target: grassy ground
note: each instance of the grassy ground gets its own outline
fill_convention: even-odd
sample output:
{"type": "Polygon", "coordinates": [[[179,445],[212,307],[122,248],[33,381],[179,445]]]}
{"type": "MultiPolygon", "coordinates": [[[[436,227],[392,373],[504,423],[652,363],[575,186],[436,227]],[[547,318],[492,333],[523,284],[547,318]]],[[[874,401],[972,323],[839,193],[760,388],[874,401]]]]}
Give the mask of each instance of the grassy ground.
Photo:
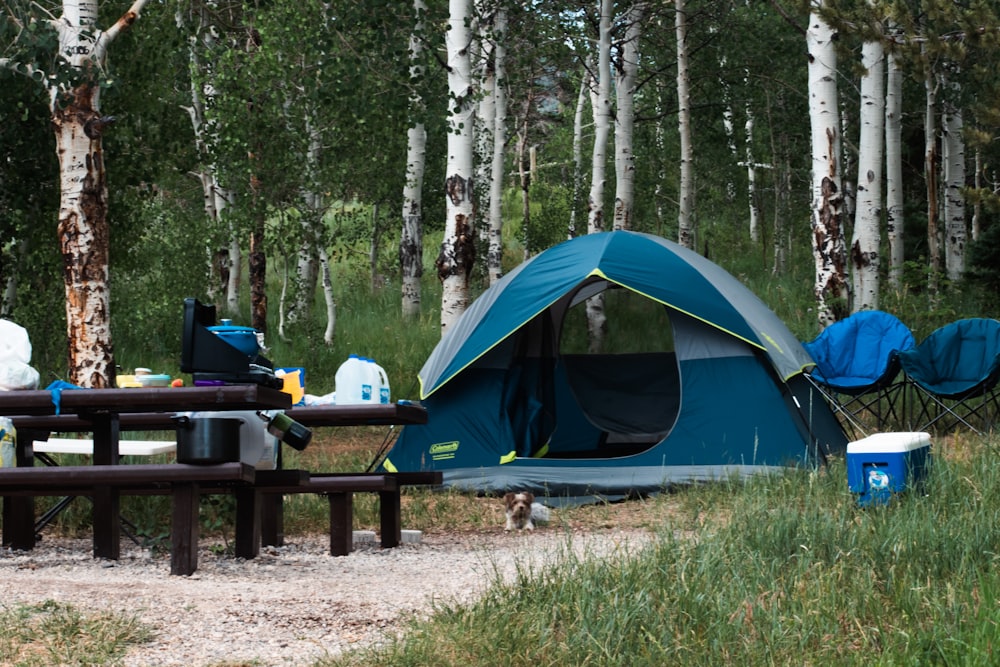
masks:
{"type": "MultiPolygon", "coordinates": [[[[414,625],[403,639],[386,647],[341,656],[316,667],[368,665],[501,665],[533,667],[553,665],[997,665],[1000,636],[1000,525],[995,498],[1000,497],[1000,467],[995,465],[1000,439],[962,436],[934,439],[934,465],[924,490],[897,497],[888,507],[859,508],[847,488],[844,461],[835,461],[824,470],[687,487],[649,499],[558,511],[556,522],[576,528],[631,527],[653,529],[659,539],[638,556],[610,563],[571,556],[566,569],[521,573],[515,583],[497,585],[479,602],[467,607],[441,607],[430,620],[414,625]]],[[[41,627],[68,648],[97,640],[108,657],[142,634],[128,618],[89,617],[78,609],[17,609],[1,621],[24,629],[0,645],[0,664],[46,665],[41,627]]],[[[502,531],[503,515],[498,499],[414,490],[404,494],[403,525],[433,533],[502,531]]],[[[383,439],[384,430],[358,428],[320,437],[289,466],[364,470],[383,439]]],[[[321,529],[326,515],[303,504],[288,507],[288,533],[321,529]]],[[[377,527],[377,506],[358,502],[357,527],[377,527]]]]}
{"type": "MultiPolygon", "coordinates": [[[[511,585],[497,585],[483,600],[467,608],[442,608],[430,621],[415,625],[405,638],[387,647],[345,656],[326,665],[624,665],[997,665],[1000,636],[999,527],[994,499],[1000,491],[1000,471],[995,464],[997,440],[962,437],[936,440],[934,467],[924,491],[899,496],[887,507],[860,509],[847,489],[843,460],[819,472],[793,471],[783,476],[692,487],[649,501],[616,505],[613,520],[625,525],[658,525],[659,542],[639,556],[615,563],[578,561],[565,570],[525,573],[511,585]]],[[[581,509],[580,521],[591,522],[608,508],[581,509]]]]}

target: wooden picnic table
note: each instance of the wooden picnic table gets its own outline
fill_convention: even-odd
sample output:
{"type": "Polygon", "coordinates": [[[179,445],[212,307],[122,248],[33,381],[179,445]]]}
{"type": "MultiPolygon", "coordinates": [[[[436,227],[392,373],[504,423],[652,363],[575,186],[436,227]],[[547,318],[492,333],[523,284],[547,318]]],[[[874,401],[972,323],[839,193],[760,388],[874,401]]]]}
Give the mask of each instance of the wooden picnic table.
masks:
{"type": "MultiPolygon", "coordinates": [[[[91,495],[98,489],[97,482],[110,485],[116,502],[119,493],[171,493],[173,505],[171,573],[191,574],[197,566],[197,497],[201,493],[235,493],[237,505],[235,548],[238,556],[254,558],[262,545],[283,544],[283,495],[289,493],[320,493],[329,498],[331,554],[344,555],[351,550],[352,493],[375,492],[380,494],[382,547],[395,547],[401,542],[400,493],[404,486],[441,484],[441,473],[363,473],[341,472],[311,473],[299,470],[252,470],[249,479],[244,466],[234,473],[233,465],[199,466],[146,465],[141,472],[127,473],[110,468],[62,470],[24,469],[5,477],[0,469],[0,495],[9,495],[4,505],[4,541],[18,548],[34,547],[33,504],[9,513],[11,503],[31,503],[33,496],[64,494],[91,495]],[[191,479],[168,466],[201,469],[191,479]],[[35,486],[15,484],[16,474],[34,481],[35,486]],[[13,533],[8,540],[9,524],[13,533]]],[[[95,467],[117,464],[117,446],[113,444],[110,464],[98,463],[94,412],[108,409],[89,399],[87,408],[70,413],[66,402],[59,414],[43,413],[36,398],[18,404],[32,406],[31,412],[11,417],[18,432],[18,466],[33,466],[32,442],[46,439],[49,432],[94,432],[95,467]]],[[[426,423],[427,413],[421,406],[407,403],[309,406],[283,410],[289,416],[307,427],[419,424],[426,423]]],[[[115,413],[114,443],[120,431],[174,429],[172,402],[164,403],[166,396],[147,395],[129,404],[129,410],[115,413]],[[133,411],[140,405],[156,408],[150,411],[133,411]]],[[[207,397],[209,391],[226,387],[201,388],[133,389],[118,390],[132,396],[133,392],[187,392],[187,397],[178,393],[178,411],[262,409],[245,401],[259,401],[274,390],[258,387],[264,394],[241,395],[231,390],[216,395],[209,408],[196,401],[207,397]],[[189,389],[197,389],[205,396],[193,397],[189,389]]],[[[99,551],[95,519],[95,557],[118,558],[117,539],[113,551],[99,551]]],[[[113,528],[104,528],[118,536],[117,517],[113,528]]],[[[0,415],[6,409],[0,399],[0,415]]]]}
{"type": "MultiPolygon", "coordinates": [[[[122,415],[133,413],[161,413],[168,419],[171,413],[187,411],[285,409],[291,406],[291,396],[277,389],[248,384],[195,387],[88,389],[63,389],[57,394],[48,390],[0,391],[0,415],[11,416],[17,429],[20,416],[59,417],[65,414],[74,416],[82,422],[80,430],[93,434],[93,464],[98,465],[116,465],[119,461],[118,447],[122,415]]],[[[120,489],[113,485],[95,483],[89,491],[93,501],[94,557],[117,559],[120,555],[120,489]]],[[[29,496],[4,502],[4,543],[16,548],[27,549],[34,547],[34,502],[29,496]]],[[[17,466],[33,465],[33,456],[18,444],[17,466]]],[[[24,441],[31,441],[31,427],[27,426],[24,441]]],[[[0,469],[1,476],[10,469],[0,469]]]]}

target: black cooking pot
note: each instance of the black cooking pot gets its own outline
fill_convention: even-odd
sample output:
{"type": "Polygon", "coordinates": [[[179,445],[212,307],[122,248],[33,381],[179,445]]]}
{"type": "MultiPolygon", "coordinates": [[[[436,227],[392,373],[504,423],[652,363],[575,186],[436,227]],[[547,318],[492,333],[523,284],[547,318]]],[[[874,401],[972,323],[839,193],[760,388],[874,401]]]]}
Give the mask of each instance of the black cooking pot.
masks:
{"type": "Polygon", "coordinates": [[[210,417],[201,418],[179,415],[172,418],[175,425],[177,441],[176,456],[177,463],[196,464],[211,464],[240,461],[240,428],[242,423],[241,419],[210,417]]]}

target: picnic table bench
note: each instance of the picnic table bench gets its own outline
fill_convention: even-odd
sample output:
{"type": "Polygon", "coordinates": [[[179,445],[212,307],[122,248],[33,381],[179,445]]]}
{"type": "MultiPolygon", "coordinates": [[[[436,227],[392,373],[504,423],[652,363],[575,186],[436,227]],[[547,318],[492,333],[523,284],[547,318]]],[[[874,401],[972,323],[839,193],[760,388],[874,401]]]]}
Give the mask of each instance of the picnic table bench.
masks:
{"type": "Polygon", "coordinates": [[[350,554],[352,548],[353,494],[363,492],[379,493],[381,502],[380,526],[382,548],[397,547],[401,540],[400,481],[406,485],[440,483],[440,473],[322,473],[315,475],[303,470],[258,471],[246,464],[232,463],[197,465],[171,463],[116,466],[107,465],[7,468],[0,475],[0,496],[90,495],[95,486],[113,486],[122,494],[169,494],[171,498],[171,574],[188,575],[197,570],[197,550],[199,534],[198,508],[200,495],[227,493],[236,494],[236,522],[235,554],[246,559],[259,555],[261,496],[277,494],[313,493],[326,495],[329,501],[330,553],[337,556],[350,554]]]}
{"type": "Polygon", "coordinates": [[[199,529],[198,512],[201,485],[251,485],[255,479],[254,467],[240,463],[225,463],[208,466],[173,464],[104,465],[7,468],[0,471],[0,496],[92,495],[98,487],[110,487],[121,493],[133,490],[159,490],[172,496],[171,537],[171,574],[191,574],[197,569],[197,549],[199,529]]]}

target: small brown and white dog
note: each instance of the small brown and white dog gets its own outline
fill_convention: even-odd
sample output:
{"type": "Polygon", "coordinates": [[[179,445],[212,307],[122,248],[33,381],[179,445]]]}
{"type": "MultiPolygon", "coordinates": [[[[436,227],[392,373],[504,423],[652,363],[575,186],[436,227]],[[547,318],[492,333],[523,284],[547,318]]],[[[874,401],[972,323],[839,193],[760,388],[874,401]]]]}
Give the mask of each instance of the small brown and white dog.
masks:
{"type": "Polygon", "coordinates": [[[533,494],[529,492],[513,493],[515,492],[507,492],[503,498],[506,509],[506,524],[505,531],[511,531],[512,529],[523,530],[532,530],[535,528],[532,516],[532,504],[534,500],[533,494]]]}

